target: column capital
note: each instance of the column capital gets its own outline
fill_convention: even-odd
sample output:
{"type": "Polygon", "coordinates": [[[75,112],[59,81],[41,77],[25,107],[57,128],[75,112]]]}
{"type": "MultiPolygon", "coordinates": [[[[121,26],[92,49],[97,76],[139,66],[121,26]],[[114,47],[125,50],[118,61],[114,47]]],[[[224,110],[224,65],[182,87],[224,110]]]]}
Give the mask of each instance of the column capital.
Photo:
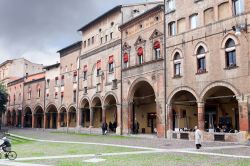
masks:
{"type": "Polygon", "coordinates": [[[197,107],[201,108],[204,107],[205,107],[205,103],[203,102],[197,102],[197,107]]]}

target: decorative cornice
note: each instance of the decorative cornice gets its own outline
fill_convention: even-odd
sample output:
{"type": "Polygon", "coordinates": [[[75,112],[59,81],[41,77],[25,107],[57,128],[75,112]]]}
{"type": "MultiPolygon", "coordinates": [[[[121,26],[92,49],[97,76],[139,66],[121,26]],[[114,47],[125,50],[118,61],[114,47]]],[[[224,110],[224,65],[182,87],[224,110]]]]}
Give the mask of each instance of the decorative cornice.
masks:
{"type": "Polygon", "coordinates": [[[121,39],[119,39],[113,42],[103,46],[87,53],[80,56],[80,60],[82,60],[86,58],[96,54],[100,52],[104,51],[116,46],[121,44],[121,39]]]}
{"type": "Polygon", "coordinates": [[[139,36],[136,41],[134,45],[136,46],[142,44],[143,44],[147,41],[145,40],[140,36],[139,36]]]}
{"type": "Polygon", "coordinates": [[[164,35],[163,33],[156,29],[155,29],[153,33],[151,35],[149,39],[151,40],[164,35]]]}

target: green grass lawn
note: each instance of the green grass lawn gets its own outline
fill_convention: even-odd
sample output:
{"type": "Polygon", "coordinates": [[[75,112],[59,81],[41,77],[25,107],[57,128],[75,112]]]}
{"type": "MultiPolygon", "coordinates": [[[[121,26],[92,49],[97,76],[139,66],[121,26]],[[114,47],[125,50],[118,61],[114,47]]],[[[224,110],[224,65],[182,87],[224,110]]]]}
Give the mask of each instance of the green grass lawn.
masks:
{"type": "Polygon", "coordinates": [[[41,163],[50,165],[61,166],[99,166],[97,165],[108,166],[116,165],[123,166],[166,166],[164,165],[171,166],[212,166],[210,165],[217,166],[249,166],[250,164],[250,160],[244,160],[225,158],[213,156],[196,155],[190,154],[182,154],[180,153],[176,154],[166,153],[162,154],[159,153],[155,154],[142,154],[134,155],[114,156],[102,157],[100,158],[105,159],[107,160],[99,163],[87,163],[82,161],[90,158],[82,158],[53,160],[39,161],[40,160],[34,161],[31,162],[34,163],[41,163]]]}
{"type": "Polygon", "coordinates": [[[69,155],[90,154],[110,153],[113,152],[127,152],[136,151],[136,149],[126,148],[113,147],[109,146],[88,145],[76,144],[56,143],[39,142],[26,140],[14,137],[11,137],[12,149],[13,150],[17,152],[19,158],[26,157],[35,157],[50,156],[69,155]]]}

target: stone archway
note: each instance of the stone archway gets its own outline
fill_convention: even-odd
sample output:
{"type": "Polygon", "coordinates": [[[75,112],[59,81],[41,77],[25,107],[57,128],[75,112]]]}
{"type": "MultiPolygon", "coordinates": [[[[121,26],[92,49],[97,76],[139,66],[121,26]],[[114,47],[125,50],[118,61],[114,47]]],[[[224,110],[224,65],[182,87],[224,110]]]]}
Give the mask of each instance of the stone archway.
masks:
{"type": "Polygon", "coordinates": [[[34,128],[44,128],[44,111],[42,107],[41,106],[37,106],[35,109],[34,114],[34,128]]]}
{"type": "Polygon", "coordinates": [[[238,91],[236,90],[219,84],[216,86],[208,86],[211,88],[207,88],[203,91],[202,96],[202,101],[204,101],[205,105],[204,109],[205,115],[205,131],[214,132],[224,132],[233,133],[240,130],[240,121],[239,110],[239,106],[237,98],[237,94],[234,94],[238,91]]]}
{"type": "Polygon", "coordinates": [[[89,127],[90,125],[90,107],[89,100],[87,99],[83,99],[81,103],[81,107],[80,118],[80,126],[85,127],[89,127]]]}
{"type": "Polygon", "coordinates": [[[176,89],[173,93],[172,92],[168,101],[168,130],[172,130],[177,132],[182,131],[194,131],[195,126],[201,126],[203,125],[198,123],[204,119],[199,118],[199,109],[200,104],[198,103],[198,99],[196,93],[188,88],[179,88],[177,91],[176,89]]]}
{"type": "Polygon", "coordinates": [[[106,122],[108,125],[109,131],[112,132],[116,132],[117,124],[118,123],[117,118],[117,102],[115,96],[111,94],[110,94],[105,98],[104,103],[104,108],[102,112],[102,122],[106,122]]]}
{"type": "Polygon", "coordinates": [[[45,128],[52,129],[57,129],[57,118],[58,114],[57,109],[55,105],[52,104],[48,106],[46,110],[45,123],[45,128]]]}
{"type": "Polygon", "coordinates": [[[76,108],[73,106],[72,105],[69,109],[68,114],[69,118],[68,116],[68,127],[72,127],[72,128],[76,127],[77,123],[77,115],[76,108]]]}
{"type": "Polygon", "coordinates": [[[102,103],[100,97],[95,97],[92,101],[91,105],[92,107],[91,106],[90,117],[90,127],[99,128],[101,127],[102,123],[102,103]]]}
{"type": "Polygon", "coordinates": [[[24,111],[24,118],[23,127],[26,128],[32,128],[32,112],[30,107],[26,107],[24,111]]]}
{"type": "Polygon", "coordinates": [[[132,133],[139,134],[137,133],[148,134],[152,134],[156,133],[158,129],[157,128],[160,121],[159,116],[160,118],[160,116],[157,110],[155,91],[151,84],[144,80],[143,80],[136,82],[130,91],[130,101],[129,108],[130,106],[129,116],[130,126],[132,133]]]}

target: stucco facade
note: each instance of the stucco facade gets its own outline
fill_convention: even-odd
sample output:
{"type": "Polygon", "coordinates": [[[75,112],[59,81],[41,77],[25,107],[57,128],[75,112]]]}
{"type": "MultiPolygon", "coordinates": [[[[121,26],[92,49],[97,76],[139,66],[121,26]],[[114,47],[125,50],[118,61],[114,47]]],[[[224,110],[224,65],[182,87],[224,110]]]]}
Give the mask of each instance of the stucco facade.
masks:
{"type": "MultiPolygon", "coordinates": [[[[166,39],[167,85],[166,90],[167,94],[168,120],[168,125],[169,137],[179,137],[179,130],[188,130],[197,126],[204,131],[204,140],[214,140],[216,134],[221,134],[211,132],[214,128],[226,126],[232,130],[235,130],[235,134],[226,134],[224,139],[229,141],[244,140],[245,133],[249,131],[249,113],[248,108],[250,87],[245,83],[249,81],[249,34],[245,32],[249,29],[246,21],[249,19],[250,6],[248,0],[243,4],[244,8],[241,13],[236,15],[234,6],[233,1],[220,0],[216,2],[212,0],[204,1],[189,1],[175,0],[175,6],[172,10],[168,10],[166,14],[166,39]],[[237,28],[243,26],[240,33],[236,34],[237,28]],[[195,20],[191,21],[191,17],[195,15],[195,20]],[[233,60],[229,59],[232,54],[233,60]],[[228,43],[233,43],[229,47],[228,43]],[[175,31],[170,29],[174,27],[175,31]],[[177,131],[172,134],[172,131],[177,131]]],[[[193,133],[189,133],[189,138],[193,140],[193,133]]]]}

